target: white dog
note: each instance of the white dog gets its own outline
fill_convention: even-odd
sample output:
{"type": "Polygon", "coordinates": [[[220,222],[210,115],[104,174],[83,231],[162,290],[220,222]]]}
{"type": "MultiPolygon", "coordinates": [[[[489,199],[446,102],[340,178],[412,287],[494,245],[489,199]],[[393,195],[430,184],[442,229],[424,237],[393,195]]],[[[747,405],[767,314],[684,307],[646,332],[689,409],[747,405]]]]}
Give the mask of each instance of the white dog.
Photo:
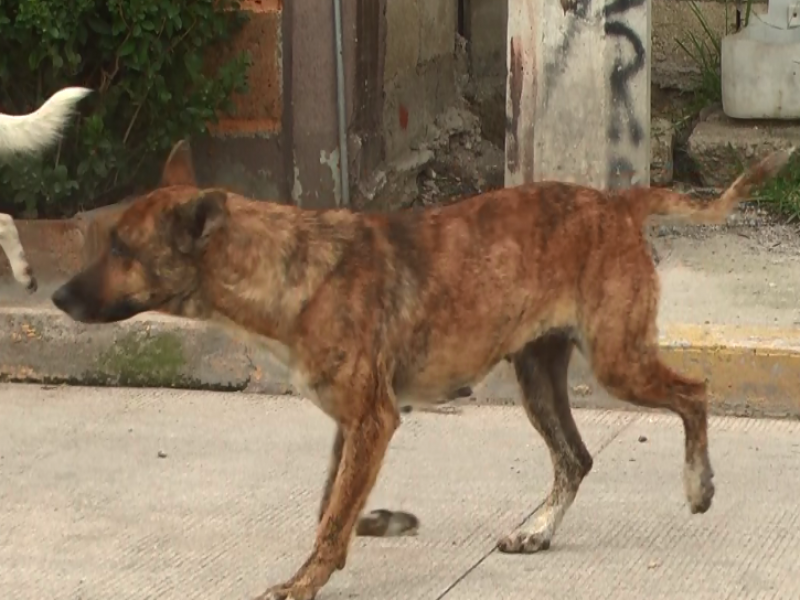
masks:
{"type": "MultiPolygon", "coordinates": [[[[35,112],[18,116],[8,115],[0,113],[0,158],[10,154],[39,152],[53,144],[59,139],[78,101],[90,93],[90,89],[79,87],[69,87],[56,92],[35,112]]],[[[11,216],[0,212],[0,246],[8,258],[14,278],[32,292],[37,289],[37,284],[20,242],[17,229],[11,216]]]]}

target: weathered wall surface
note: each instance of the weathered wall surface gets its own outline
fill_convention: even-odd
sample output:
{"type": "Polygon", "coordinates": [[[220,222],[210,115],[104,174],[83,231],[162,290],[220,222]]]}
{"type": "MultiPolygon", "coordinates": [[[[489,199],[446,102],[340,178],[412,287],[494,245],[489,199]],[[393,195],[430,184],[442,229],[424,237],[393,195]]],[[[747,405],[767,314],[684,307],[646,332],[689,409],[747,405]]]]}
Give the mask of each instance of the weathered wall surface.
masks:
{"type": "Polygon", "coordinates": [[[385,134],[386,160],[391,161],[403,155],[425,134],[426,129],[445,108],[452,105],[456,97],[455,76],[455,36],[457,28],[458,5],[456,0],[389,0],[386,4],[386,46],[384,79],[385,103],[383,109],[383,126],[385,134]]]}
{"type": "MultiPolygon", "coordinates": [[[[652,84],[662,87],[688,90],[696,87],[698,71],[696,66],[680,47],[676,40],[687,40],[689,35],[694,35],[700,40],[707,40],[701,24],[692,11],[691,4],[688,0],[651,0],[652,8],[652,84]]],[[[495,86],[499,78],[504,79],[506,70],[505,55],[506,27],[508,11],[508,0],[470,0],[467,18],[470,24],[470,54],[474,77],[489,86],[495,86]]],[[[732,2],[726,7],[725,2],[700,0],[697,5],[712,31],[721,36],[726,30],[726,18],[730,30],[735,22],[735,9],[732,2]]]]}
{"type": "MultiPolygon", "coordinates": [[[[332,3],[315,0],[249,0],[244,7],[251,11],[251,20],[230,50],[249,49],[254,63],[250,73],[250,92],[236,99],[237,115],[216,125],[208,138],[192,141],[198,169],[205,185],[224,185],[257,198],[289,201],[304,207],[326,207],[342,205],[337,111],[334,20],[332,3]]],[[[458,0],[342,0],[342,28],[350,188],[353,194],[359,180],[366,179],[383,164],[400,159],[424,138],[432,122],[456,100],[455,39],[458,15],[458,0]]]]}
{"type": "MultiPolygon", "coordinates": [[[[287,68],[291,69],[291,114],[287,142],[291,148],[291,199],[295,204],[305,207],[335,206],[340,203],[340,189],[334,41],[334,17],[332,3],[315,0],[294,0],[291,7],[286,6],[290,16],[287,28],[291,36],[291,56],[287,68]]],[[[343,5],[343,39],[351,42],[355,39],[354,21],[349,11],[356,5],[353,0],[344,0],[343,5]]],[[[345,71],[352,73],[352,69],[345,59],[345,71]]]]}
{"type": "Polygon", "coordinates": [[[193,140],[192,145],[198,176],[202,185],[221,185],[256,198],[280,200],[287,196],[286,176],[281,144],[282,124],[284,113],[283,22],[284,14],[282,0],[243,1],[243,8],[249,12],[250,20],[224,53],[207,57],[207,64],[211,69],[227,61],[229,57],[243,51],[249,52],[252,62],[249,72],[249,92],[234,97],[235,115],[209,127],[209,135],[193,140]]]}
{"type": "MultiPolygon", "coordinates": [[[[336,89],[335,36],[333,5],[315,0],[249,0],[242,5],[252,14],[250,20],[233,44],[230,51],[248,50],[253,61],[249,74],[250,91],[235,99],[236,115],[211,128],[211,135],[192,143],[199,176],[206,185],[222,185],[255,198],[291,202],[304,207],[328,207],[342,205],[336,89]]],[[[355,85],[359,77],[365,78],[363,65],[357,64],[357,49],[370,33],[369,29],[376,21],[381,1],[342,0],[342,34],[346,105],[345,109],[347,129],[359,132],[365,129],[375,130],[380,123],[358,123],[356,115],[363,102],[362,86],[355,85]]],[[[355,171],[364,156],[360,136],[350,141],[351,166],[355,171]]]]}
{"type": "Polygon", "coordinates": [[[534,180],[553,179],[616,189],[649,182],[650,148],[650,71],[648,67],[650,48],[650,13],[648,0],[579,0],[574,13],[565,14],[558,2],[531,3],[526,0],[510,0],[508,33],[509,71],[506,99],[506,185],[516,185],[534,180]]]}

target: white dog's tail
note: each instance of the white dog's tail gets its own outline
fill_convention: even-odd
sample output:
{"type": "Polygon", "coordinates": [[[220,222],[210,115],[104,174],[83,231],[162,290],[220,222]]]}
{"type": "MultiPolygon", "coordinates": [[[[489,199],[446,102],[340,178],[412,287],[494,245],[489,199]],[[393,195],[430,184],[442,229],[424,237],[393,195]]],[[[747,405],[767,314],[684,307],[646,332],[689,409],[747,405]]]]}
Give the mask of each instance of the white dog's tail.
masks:
{"type": "Polygon", "coordinates": [[[0,154],[21,153],[31,153],[40,151],[56,142],[62,132],[78,101],[88,95],[92,90],[80,87],[69,87],[61,90],[52,95],[37,111],[24,115],[16,116],[0,114],[0,154]]]}

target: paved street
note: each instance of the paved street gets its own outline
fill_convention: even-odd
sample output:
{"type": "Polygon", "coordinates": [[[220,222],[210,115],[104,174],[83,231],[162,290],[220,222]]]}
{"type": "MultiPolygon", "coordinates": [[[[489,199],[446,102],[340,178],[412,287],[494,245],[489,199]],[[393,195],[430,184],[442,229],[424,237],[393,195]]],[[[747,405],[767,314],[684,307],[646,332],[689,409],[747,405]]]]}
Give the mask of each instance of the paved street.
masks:
{"type": "MultiPolygon", "coordinates": [[[[495,538],[523,523],[548,491],[551,469],[546,449],[518,407],[470,407],[455,415],[419,413],[408,416],[395,438],[369,507],[387,506],[416,512],[423,523],[417,538],[355,540],[346,571],[336,574],[318,597],[322,600],[399,598],[404,600],[551,599],[787,599],[800,597],[800,424],[793,422],[712,419],[711,446],[717,485],[715,504],[707,515],[691,516],[685,504],[681,480],[682,428],[671,416],[579,411],[578,423],[596,461],[549,552],[531,556],[507,556],[493,550],[495,538]]],[[[334,427],[311,403],[288,398],[178,391],[104,389],[1,385],[0,390],[0,597],[4,600],[246,599],[293,573],[309,549],[334,427]]]]}

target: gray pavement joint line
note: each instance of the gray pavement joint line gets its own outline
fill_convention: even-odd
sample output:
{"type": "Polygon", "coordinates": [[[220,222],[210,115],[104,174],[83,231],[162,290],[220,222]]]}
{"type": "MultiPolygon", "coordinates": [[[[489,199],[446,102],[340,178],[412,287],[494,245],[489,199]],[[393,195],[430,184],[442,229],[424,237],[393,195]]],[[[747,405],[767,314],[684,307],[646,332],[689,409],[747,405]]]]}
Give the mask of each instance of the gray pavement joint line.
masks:
{"type": "MultiPolygon", "coordinates": [[[[465,569],[442,593],[437,596],[435,600],[442,600],[458,585],[464,580],[483,563],[486,559],[497,551],[496,545],[495,545],[479,557],[476,562],[465,569]]],[[[633,423],[641,420],[642,416],[638,415],[634,418],[632,418],[625,423],[606,440],[603,441],[598,449],[594,454],[594,458],[598,456],[622,433],[632,426],[633,423]]],[[[519,522],[515,529],[522,527],[545,503],[544,499],[540,503],[519,522]]]]}

